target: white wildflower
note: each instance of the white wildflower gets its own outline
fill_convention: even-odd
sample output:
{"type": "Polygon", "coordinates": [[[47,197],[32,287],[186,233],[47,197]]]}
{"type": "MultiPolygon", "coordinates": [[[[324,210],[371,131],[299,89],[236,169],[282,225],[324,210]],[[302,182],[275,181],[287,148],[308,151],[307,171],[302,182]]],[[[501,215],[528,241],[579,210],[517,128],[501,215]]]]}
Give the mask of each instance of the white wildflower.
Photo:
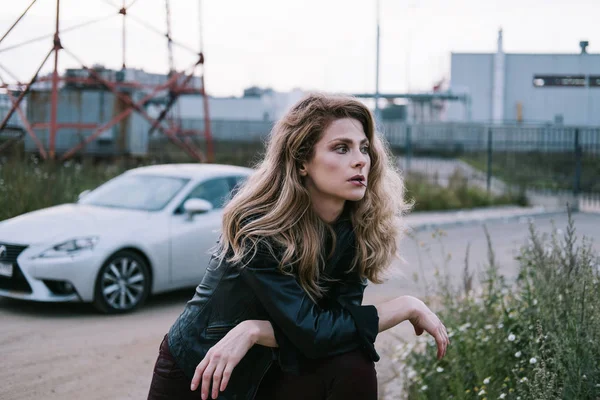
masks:
{"type": "Polygon", "coordinates": [[[499,323],[498,325],[498,329],[502,329],[504,327],[503,323],[499,323]]]}
{"type": "Polygon", "coordinates": [[[485,385],[488,385],[490,382],[491,377],[488,377],[484,379],[483,382],[485,385]]]}
{"type": "Polygon", "coordinates": [[[440,367],[437,367],[436,370],[439,374],[440,373],[444,371],[444,368],[440,367]]]}
{"type": "Polygon", "coordinates": [[[526,377],[524,377],[520,379],[520,382],[523,383],[528,381],[528,378],[526,377]]]}
{"type": "Polygon", "coordinates": [[[529,361],[530,364],[535,364],[537,361],[538,360],[534,357],[532,357],[529,361]]]}
{"type": "Polygon", "coordinates": [[[513,355],[517,358],[519,358],[522,354],[522,352],[520,351],[517,352],[513,355]]]}
{"type": "Polygon", "coordinates": [[[493,325],[488,324],[483,327],[487,330],[489,330],[493,329],[493,325]]]}
{"type": "Polygon", "coordinates": [[[509,340],[507,341],[513,342],[516,338],[516,336],[515,335],[511,333],[511,335],[510,333],[507,339],[509,340]]]}
{"type": "Polygon", "coordinates": [[[484,389],[481,389],[478,394],[478,396],[481,396],[485,394],[486,393],[484,389]]]}
{"type": "Polygon", "coordinates": [[[535,300],[534,298],[533,303],[534,306],[538,304],[538,300],[536,298],[535,300]]]}
{"type": "Polygon", "coordinates": [[[499,399],[504,399],[506,398],[506,394],[505,393],[501,393],[499,397],[499,399]]]}
{"type": "Polygon", "coordinates": [[[420,389],[421,391],[425,391],[429,388],[428,387],[427,385],[423,385],[420,389]]]}

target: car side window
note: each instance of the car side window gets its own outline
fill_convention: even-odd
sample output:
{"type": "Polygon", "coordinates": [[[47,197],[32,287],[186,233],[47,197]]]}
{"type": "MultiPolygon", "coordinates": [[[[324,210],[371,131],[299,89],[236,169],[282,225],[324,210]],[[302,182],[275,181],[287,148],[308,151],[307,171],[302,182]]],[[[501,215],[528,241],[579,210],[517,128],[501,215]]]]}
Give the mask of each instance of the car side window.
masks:
{"type": "Polygon", "coordinates": [[[248,178],[247,176],[234,176],[229,178],[230,185],[231,187],[231,191],[230,198],[233,198],[239,189],[240,187],[248,178]]]}
{"type": "Polygon", "coordinates": [[[202,199],[210,202],[214,209],[223,208],[229,198],[230,186],[227,178],[218,178],[200,183],[197,187],[193,189],[186,199],[202,199]]]}

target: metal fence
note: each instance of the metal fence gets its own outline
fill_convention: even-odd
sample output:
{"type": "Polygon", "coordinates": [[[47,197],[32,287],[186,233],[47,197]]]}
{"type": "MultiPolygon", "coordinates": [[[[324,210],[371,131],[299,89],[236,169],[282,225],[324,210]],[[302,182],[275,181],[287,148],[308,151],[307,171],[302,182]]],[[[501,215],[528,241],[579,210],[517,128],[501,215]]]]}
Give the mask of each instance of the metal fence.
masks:
{"type": "MultiPolygon", "coordinates": [[[[519,191],[539,204],[558,198],[578,203],[580,208],[600,208],[600,127],[586,127],[539,125],[495,125],[471,123],[446,123],[408,124],[387,122],[378,127],[398,157],[399,167],[406,172],[415,173],[439,184],[448,185],[458,176],[468,179],[469,183],[495,194],[519,191]]],[[[212,133],[219,152],[234,151],[238,154],[245,149],[255,152],[266,138],[274,123],[267,121],[212,121],[212,133]]],[[[188,120],[183,122],[184,129],[202,129],[203,120],[188,120]]]]}
{"type": "Polygon", "coordinates": [[[465,177],[475,184],[493,193],[501,193],[509,190],[522,192],[532,201],[542,204],[563,204],[567,202],[581,209],[600,209],[600,127],[496,125],[446,123],[442,124],[384,124],[381,128],[391,147],[400,155],[399,160],[401,169],[419,174],[440,184],[448,185],[456,174],[465,177]]]}

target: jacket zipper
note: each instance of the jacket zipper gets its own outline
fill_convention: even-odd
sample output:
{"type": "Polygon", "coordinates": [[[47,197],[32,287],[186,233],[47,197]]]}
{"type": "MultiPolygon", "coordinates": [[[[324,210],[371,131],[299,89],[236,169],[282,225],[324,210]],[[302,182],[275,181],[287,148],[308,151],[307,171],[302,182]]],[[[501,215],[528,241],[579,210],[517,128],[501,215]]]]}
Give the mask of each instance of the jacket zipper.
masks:
{"type": "Polygon", "coordinates": [[[208,327],[206,328],[206,332],[207,334],[214,333],[225,333],[231,330],[235,326],[231,325],[229,326],[222,326],[208,327]]]}

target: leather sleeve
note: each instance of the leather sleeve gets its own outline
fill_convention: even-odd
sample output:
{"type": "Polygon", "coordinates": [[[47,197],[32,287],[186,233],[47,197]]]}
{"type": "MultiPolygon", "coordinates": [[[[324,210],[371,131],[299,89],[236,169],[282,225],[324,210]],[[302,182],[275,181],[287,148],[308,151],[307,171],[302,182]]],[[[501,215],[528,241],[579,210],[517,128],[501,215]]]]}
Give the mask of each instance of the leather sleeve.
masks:
{"type": "Polygon", "coordinates": [[[271,318],[275,327],[276,336],[283,334],[289,341],[296,348],[308,358],[314,359],[342,353],[357,348],[362,341],[361,334],[355,319],[358,318],[362,324],[378,327],[379,320],[376,308],[372,306],[351,305],[349,309],[340,305],[328,309],[322,308],[313,302],[294,277],[282,273],[279,269],[279,261],[272,255],[264,244],[259,244],[255,255],[241,270],[240,274],[251,288],[271,318]]]}
{"type": "Polygon", "coordinates": [[[375,348],[374,344],[379,331],[378,320],[374,321],[368,313],[365,313],[365,307],[375,307],[362,305],[363,297],[367,284],[367,280],[359,278],[357,273],[351,273],[348,279],[336,284],[333,300],[339,304],[351,314],[356,324],[362,346],[369,354],[374,361],[378,361],[380,358],[375,348]]]}

